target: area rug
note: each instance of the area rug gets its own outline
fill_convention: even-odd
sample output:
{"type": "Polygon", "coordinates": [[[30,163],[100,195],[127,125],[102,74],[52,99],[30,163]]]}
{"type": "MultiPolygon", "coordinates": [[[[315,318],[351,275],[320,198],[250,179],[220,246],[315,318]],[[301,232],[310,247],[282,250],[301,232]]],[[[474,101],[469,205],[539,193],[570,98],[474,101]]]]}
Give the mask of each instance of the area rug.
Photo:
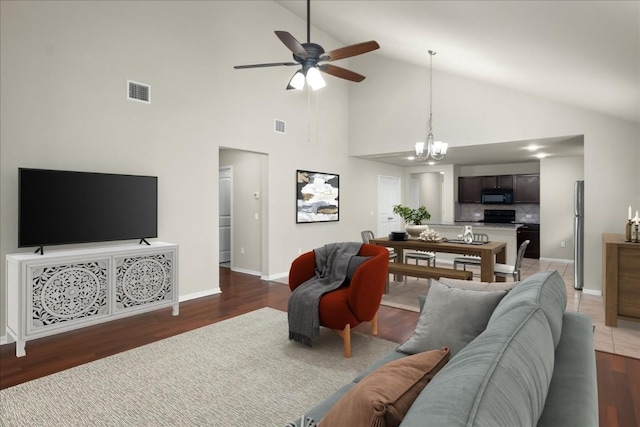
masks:
{"type": "Polygon", "coordinates": [[[352,358],[344,358],[342,339],[330,330],[321,327],[321,337],[312,349],[288,340],[287,313],[269,308],[264,308],[249,313],[84,365],[0,391],[0,425],[7,426],[189,426],[281,426],[300,417],[307,410],[351,380],[369,365],[396,347],[396,343],[352,332],[352,358]]]}

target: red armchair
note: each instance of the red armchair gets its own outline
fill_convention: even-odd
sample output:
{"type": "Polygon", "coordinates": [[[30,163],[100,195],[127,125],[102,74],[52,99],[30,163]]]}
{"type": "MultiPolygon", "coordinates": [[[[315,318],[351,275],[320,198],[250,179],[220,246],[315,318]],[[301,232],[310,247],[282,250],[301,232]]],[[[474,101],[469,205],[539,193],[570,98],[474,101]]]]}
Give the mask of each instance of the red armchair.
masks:
{"type": "MultiPolygon", "coordinates": [[[[389,254],[387,249],[381,246],[367,244],[363,244],[358,255],[372,257],[359,266],[353,275],[348,286],[343,286],[322,296],[319,305],[319,318],[320,326],[324,326],[334,330],[344,339],[344,345],[345,357],[351,357],[350,328],[358,325],[362,322],[371,321],[373,335],[377,335],[377,314],[385,287],[388,276],[389,254]]],[[[315,275],[315,259],[314,252],[310,251],[301,255],[293,261],[289,274],[289,286],[291,291],[315,275]]]]}

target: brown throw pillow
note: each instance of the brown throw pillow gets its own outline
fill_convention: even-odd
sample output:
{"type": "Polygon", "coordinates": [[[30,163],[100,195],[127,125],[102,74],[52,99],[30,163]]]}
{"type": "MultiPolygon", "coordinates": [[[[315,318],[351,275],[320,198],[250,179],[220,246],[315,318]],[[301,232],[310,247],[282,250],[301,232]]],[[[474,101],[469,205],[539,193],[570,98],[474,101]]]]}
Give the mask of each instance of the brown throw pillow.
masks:
{"type": "Polygon", "coordinates": [[[449,361],[449,350],[446,346],[439,350],[432,350],[412,355],[387,363],[369,374],[347,392],[340,399],[321,420],[318,427],[391,427],[398,426],[417,397],[431,379],[449,361]]]}

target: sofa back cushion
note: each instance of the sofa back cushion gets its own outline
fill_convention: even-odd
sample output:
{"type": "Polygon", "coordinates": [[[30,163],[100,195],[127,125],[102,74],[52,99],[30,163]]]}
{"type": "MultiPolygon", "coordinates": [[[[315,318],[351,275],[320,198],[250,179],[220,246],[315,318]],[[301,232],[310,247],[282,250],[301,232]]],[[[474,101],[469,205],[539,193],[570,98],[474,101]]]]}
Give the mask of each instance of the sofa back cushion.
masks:
{"type": "Polygon", "coordinates": [[[518,307],[525,306],[540,306],[546,316],[550,326],[553,338],[554,348],[556,348],[560,339],[562,328],[562,321],[567,301],[566,286],[562,278],[557,271],[547,271],[537,273],[525,279],[516,285],[502,300],[493,313],[489,320],[488,327],[495,321],[508,312],[518,307]]]}
{"type": "Polygon", "coordinates": [[[434,378],[418,397],[404,418],[401,426],[445,426],[449,427],[464,426],[532,426],[536,424],[543,410],[554,367],[554,350],[553,339],[546,316],[539,306],[522,306],[513,309],[493,321],[482,334],[460,351],[434,378]]]}

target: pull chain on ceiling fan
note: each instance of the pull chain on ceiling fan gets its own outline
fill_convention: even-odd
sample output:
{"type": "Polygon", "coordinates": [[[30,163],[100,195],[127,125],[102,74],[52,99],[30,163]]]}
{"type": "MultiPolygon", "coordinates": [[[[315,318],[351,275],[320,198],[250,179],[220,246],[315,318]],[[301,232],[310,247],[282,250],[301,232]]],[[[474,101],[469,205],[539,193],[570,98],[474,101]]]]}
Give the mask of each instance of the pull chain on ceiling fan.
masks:
{"type": "Polygon", "coordinates": [[[303,89],[306,81],[313,90],[320,89],[326,85],[320,72],[354,82],[360,82],[365,79],[365,76],[335,65],[325,63],[356,56],[378,49],[380,45],[375,41],[369,41],[340,48],[327,52],[318,44],[310,42],[310,0],[307,0],[307,42],[301,44],[287,31],[275,31],[276,35],[281,41],[293,54],[294,62],[282,62],[233,66],[237,69],[258,68],[280,66],[301,66],[301,69],[297,71],[290,80],[287,89],[303,89]]]}

